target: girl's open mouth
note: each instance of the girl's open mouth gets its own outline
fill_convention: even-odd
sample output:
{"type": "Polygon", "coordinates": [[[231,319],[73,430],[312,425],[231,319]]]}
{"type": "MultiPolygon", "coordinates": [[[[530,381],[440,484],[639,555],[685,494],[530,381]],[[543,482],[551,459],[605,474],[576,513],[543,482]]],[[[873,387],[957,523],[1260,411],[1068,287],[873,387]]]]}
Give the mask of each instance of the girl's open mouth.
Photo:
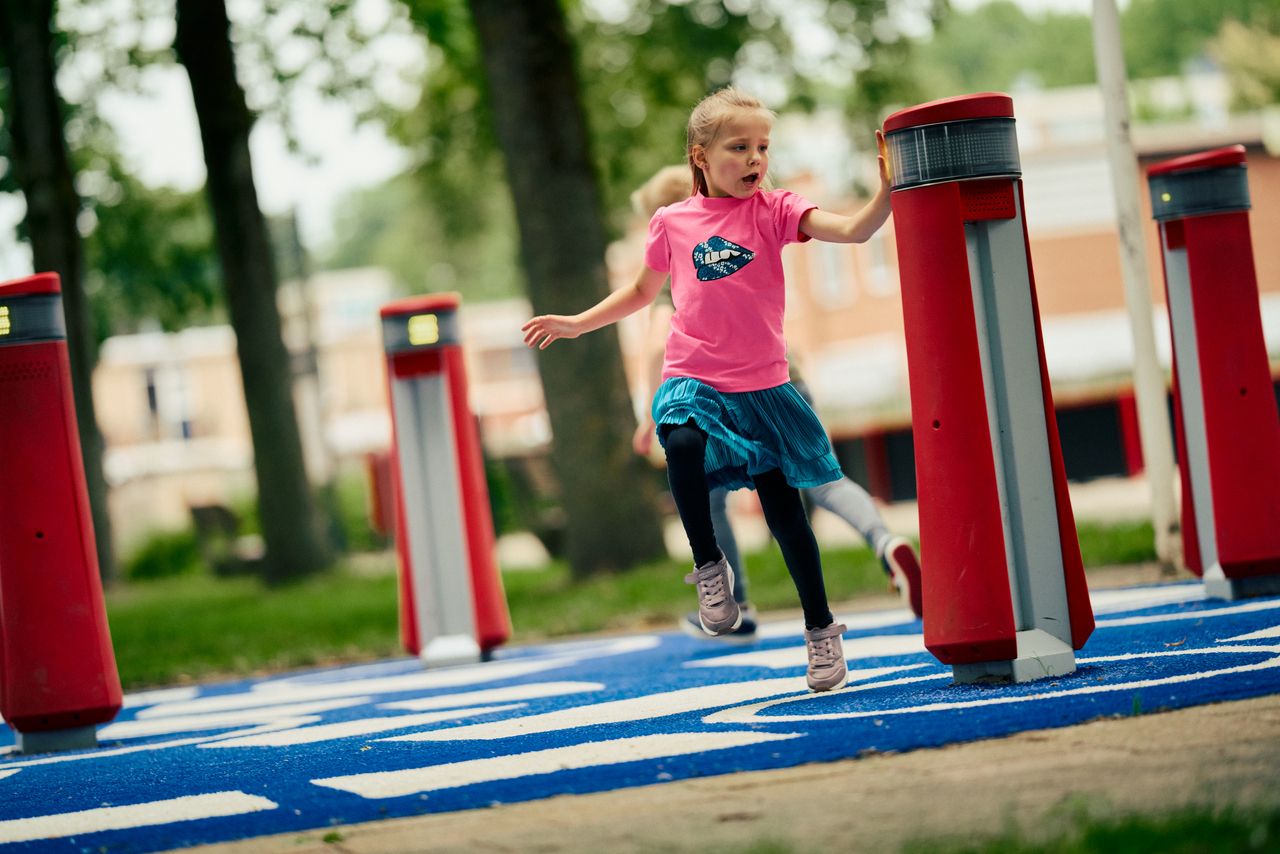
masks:
{"type": "Polygon", "coordinates": [[[759,180],[759,173],[751,173],[742,179],[744,184],[748,187],[753,187],[759,180]]]}

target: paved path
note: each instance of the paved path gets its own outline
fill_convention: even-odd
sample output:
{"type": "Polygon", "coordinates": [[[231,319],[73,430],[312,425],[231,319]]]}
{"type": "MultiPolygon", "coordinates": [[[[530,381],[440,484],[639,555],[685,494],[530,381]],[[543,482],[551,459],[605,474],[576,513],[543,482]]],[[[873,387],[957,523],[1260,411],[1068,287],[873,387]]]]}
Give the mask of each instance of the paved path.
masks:
{"type": "MultiPolygon", "coordinates": [[[[137,852],[327,828],[427,813],[453,813],[571,794],[677,790],[652,783],[690,781],[741,771],[824,776],[843,766],[798,767],[1076,725],[1094,718],[1280,694],[1280,598],[1231,603],[1205,601],[1196,583],[1094,591],[1098,629],[1078,658],[1079,671],[1060,680],[999,688],[951,685],[950,673],[923,650],[920,623],[902,608],[847,615],[851,686],[830,695],[810,695],[804,689],[802,627],[796,620],[769,623],[749,648],[692,640],[676,633],[646,634],[510,649],[488,664],[427,672],[408,659],[244,682],[177,688],[131,695],[120,719],[100,730],[100,750],[37,758],[0,758],[0,848],[68,852],[124,846],[137,852]]],[[[708,804],[717,825],[751,825],[763,807],[708,804]]]]}

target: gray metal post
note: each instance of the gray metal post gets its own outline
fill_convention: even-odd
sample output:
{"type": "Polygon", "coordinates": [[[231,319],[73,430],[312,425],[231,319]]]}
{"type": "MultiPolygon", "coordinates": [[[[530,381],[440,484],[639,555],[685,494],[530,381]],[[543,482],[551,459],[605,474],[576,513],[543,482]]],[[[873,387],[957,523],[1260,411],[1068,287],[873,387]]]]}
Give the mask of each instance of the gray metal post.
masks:
{"type": "Polygon", "coordinates": [[[1150,284],[1139,199],[1139,183],[1137,163],[1129,132],[1130,120],[1127,98],[1127,81],[1116,0],[1093,0],[1092,24],[1098,80],[1103,99],[1107,149],[1115,193],[1124,289],[1134,344],[1134,382],[1144,463],[1152,500],[1152,515],[1157,555],[1166,573],[1172,573],[1181,562],[1178,537],[1178,514],[1173,491],[1174,468],[1173,448],[1166,405],[1166,384],[1156,353],[1150,284]]]}

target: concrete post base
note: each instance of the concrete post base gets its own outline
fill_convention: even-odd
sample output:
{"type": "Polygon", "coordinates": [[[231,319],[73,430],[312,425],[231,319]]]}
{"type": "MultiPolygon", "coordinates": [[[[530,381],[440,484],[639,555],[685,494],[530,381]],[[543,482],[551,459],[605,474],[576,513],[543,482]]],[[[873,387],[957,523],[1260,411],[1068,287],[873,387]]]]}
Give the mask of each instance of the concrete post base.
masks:
{"type": "Polygon", "coordinates": [[[426,668],[479,663],[482,659],[482,651],[472,636],[463,634],[434,637],[421,652],[419,657],[426,668]]]}
{"type": "Polygon", "coordinates": [[[1245,598],[1280,594],[1280,575],[1269,575],[1232,579],[1225,578],[1213,579],[1206,578],[1204,582],[1206,598],[1220,599],[1229,601],[1245,598]]]}
{"type": "Polygon", "coordinates": [[[27,754],[97,748],[96,726],[88,726],[29,733],[15,733],[16,750],[22,754],[27,754]]]}
{"type": "Polygon", "coordinates": [[[1018,658],[1011,660],[952,665],[955,684],[980,683],[1019,683],[1069,674],[1076,669],[1074,652],[1070,646],[1043,630],[1035,629],[1016,633],[1018,658]]]}

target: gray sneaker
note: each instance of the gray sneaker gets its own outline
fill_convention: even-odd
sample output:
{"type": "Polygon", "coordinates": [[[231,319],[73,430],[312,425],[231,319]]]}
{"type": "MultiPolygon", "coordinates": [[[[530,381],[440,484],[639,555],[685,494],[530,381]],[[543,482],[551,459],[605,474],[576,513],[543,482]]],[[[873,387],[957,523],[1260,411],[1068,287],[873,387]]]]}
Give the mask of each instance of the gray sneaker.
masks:
{"type": "Polygon", "coordinates": [[[808,658],[807,682],[811,692],[821,692],[839,689],[845,685],[847,680],[847,669],[842,649],[841,635],[848,629],[844,624],[834,623],[824,628],[805,631],[805,635],[808,658]]]}
{"type": "Polygon", "coordinates": [[[718,561],[705,564],[683,578],[685,582],[696,585],[699,601],[699,623],[707,635],[718,636],[730,633],[739,628],[742,618],[740,609],[733,596],[734,582],[734,572],[723,554],[718,561]]]}
{"type": "Polygon", "coordinates": [[[684,633],[694,638],[705,641],[724,642],[735,644],[750,644],[755,641],[757,630],[756,612],[754,606],[746,603],[740,603],[739,607],[742,617],[741,622],[738,628],[726,634],[717,636],[708,636],[702,627],[698,610],[687,612],[679,622],[680,627],[684,633]]]}

